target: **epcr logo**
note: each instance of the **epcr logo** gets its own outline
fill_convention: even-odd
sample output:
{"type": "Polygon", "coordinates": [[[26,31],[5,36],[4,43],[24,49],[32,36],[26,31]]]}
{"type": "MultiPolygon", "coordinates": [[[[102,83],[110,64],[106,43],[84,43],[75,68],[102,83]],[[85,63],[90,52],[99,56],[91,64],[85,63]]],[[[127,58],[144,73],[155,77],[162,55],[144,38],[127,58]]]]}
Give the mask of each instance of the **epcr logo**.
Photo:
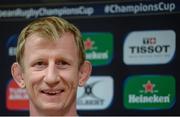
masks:
{"type": "Polygon", "coordinates": [[[8,39],[6,43],[7,51],[8,49],[7,54],[9,56],[15,56],[16,54],[16,47],[18,35],[16,34],[12,35],[8,38],[8,39]]]}

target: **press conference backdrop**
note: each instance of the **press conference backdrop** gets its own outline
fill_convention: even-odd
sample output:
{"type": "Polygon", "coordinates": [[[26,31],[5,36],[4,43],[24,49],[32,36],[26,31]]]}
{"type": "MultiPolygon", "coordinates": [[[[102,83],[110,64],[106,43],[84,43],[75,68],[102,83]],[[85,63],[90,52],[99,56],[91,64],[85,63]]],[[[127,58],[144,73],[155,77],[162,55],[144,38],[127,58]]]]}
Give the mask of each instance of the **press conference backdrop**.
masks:
{"type": "Polygon", "coordinates": [[[179,62],[179,48],[180,28],[179,24],[180,12],[180,5],[178,0],[170,0],[164,1],[160,0],[152,1],[146,1],[136,0],[138,1],[108,2],[104,1],[98,2],[79,3],[75,2],[70,4],[40,4],[16,5],[0,6],[0,82],[0,115],[29,115],[28,98],[25,89],[20,89],[12,79],[10,72],[11,65],[15,60],[15,56],[17,37],[19,35],[20,31],[27,23],[36,18],[53,15],[65,18],[77,26],[81,30],[86,50],[86,58],[92,62],[93,66],[93,71],[89,80],[84,88],[79,88],[77,98],[77,107],[79,115],[180,115],[180,111],[178,111],[180,107],[178,88],[180,83],[179,62]]]}

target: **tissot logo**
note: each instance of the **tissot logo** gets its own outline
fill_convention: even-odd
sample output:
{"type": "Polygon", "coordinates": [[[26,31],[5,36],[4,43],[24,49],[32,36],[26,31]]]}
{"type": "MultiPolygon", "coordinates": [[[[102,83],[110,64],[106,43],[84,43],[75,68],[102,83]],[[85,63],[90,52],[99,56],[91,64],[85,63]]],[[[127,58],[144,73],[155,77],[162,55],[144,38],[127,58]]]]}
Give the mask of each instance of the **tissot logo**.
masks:
{"type": "Polygon", "coordinates": [[[125,40],[124,46],[123,49],[123,60],[125,64],[130,65],[157,64],[165,64],[169,62],[174,56],[175,52],[176,44],[175,42],[176,36],[175,32],[172,30],[159,30],[155,31],[139,31],[131,32],[127,37],[125,40]]]}
{"type": "Polygon", "coordinates": [[[11,80],[8,85],[6,91],[6,106],[8,110],[28,110],[29,108],[28,96],[26,92],[26,89],[23,89],[18,86],[15,82],[14,80],[11,80]]]}
{"type": "Polygon", "coordinates": [[[111,59],[112,59],[113,45],[113,38],[111,33],[83,33],[83,38],[86,51],[86,59],[87,59],[94,65],[104,65],[110,63],[111,59]]]}
{"type": "Polygon", "coordinates": [[[109,105],[111,104],[113,96],[113,79],[109,76],[92,76],[88,81],[86,85],[86,86],[78,88],[77,103],[77,109],[80,110],[102,110],[108,108],[109,105]],[[103,90],[106,88],[106,91],[103,90]]]}
{"type": "Polygon", "coordinates": [[[151,109],[155,110],[156,109],[168,109],[172,107],[174,105],[175,101],[175,80],[173,76],[157,75],[140,75],[138,76],[132,76],[128,78],[124,85],[125,85],[124,90],[124,106],[128,109],[140,109],[144,110],[145,109],[151,109]]]}
{"type": "Polygon", "coordinates": [[[145,37],[147,38],[143,38],[143,44],[145,45],[146,43],[146,45],[150,44],[154,45],[152,44],[156,44],[156,38],[154,37],[145,37]]]}

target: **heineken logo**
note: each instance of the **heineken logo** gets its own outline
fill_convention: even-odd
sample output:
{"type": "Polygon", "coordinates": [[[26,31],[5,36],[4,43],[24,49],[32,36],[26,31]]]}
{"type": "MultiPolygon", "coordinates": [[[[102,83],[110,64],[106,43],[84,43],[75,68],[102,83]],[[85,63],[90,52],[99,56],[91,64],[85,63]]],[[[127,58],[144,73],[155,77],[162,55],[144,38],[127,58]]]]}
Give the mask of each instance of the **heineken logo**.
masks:
{"type": "Polygon", "coordinates": [[[142,85],[144,88],[144,90],[140,92],[142,92],[149,93],[147,92],[151,93],[158,92],[158,90],[154,90],[155,84],[154,84],[149,80],[148,79],[147,83],[142,85]]]}
{"type": "Polygon", "coordinates": [[[109,64],[111,62],[113,49],[113,38],[111,33],[82,33],[86,52],[86,59],[90,61],[94,65],[102,65],[109,64]]]}
{"type": "Polygon", "coordinates": [[[87,38],[85,42],[84,40],[85,50],[93,50],[94,49],[93,45],[94,47],[94,41],[91,40],[91,38],[87,38]]]}
{"type": "Polygon", "coordinates": [[[131,103],[169,103],[170,101],[170,94],[169,94],[166,96],[159,96],[155,94],[151,96],[138,95],[130,94],[128,98],[129,98],[128,102],[131,103]]]}
{"type": "Polygon", "coordinates": [[[173,76],[155,75],[141,75],[137,76],[133,76],[129,77],[125,83],[124,92],[124,106],[128,109],[167,109],[173,106],[173,105],[175,101],[175,81],[173,76]]]}
{"type": "Polygon", "coordinates": [[[169,94],[166,96],[159,96],[154,93],[158,93],[158,90],[153,89],[155,88],[155,84],[154,84],[149,80],[148,79],[147,83],[142,85],[142,86],[144,89],[139,91],[139,93],[151,93],[154,95],[150,96],[144,96],[143,94],[137,95],[139,96],[132,94],[130,94],[129,97],[129,103],[169,103],[170,99],[170,94],[169,94]]]}

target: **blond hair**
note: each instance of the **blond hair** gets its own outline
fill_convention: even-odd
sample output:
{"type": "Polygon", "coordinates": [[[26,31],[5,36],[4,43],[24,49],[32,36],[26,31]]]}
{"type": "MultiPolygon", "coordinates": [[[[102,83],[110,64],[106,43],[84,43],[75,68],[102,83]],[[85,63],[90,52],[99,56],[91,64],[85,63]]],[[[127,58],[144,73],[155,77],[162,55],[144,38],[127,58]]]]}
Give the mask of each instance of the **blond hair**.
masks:
{"type": "Polygon", "coordinates": [[[83,64],[85,60],[85,55],[84,50],[85,52],[84,46],[83,39],[82,41],[81,34],[78,28],[76,28],[73,24],[69,22],[64,19],[58,17],[52,16],[50,17],[48,17],[40,18],[34,21],[25,27],[21,32],[18,38],[17,46],[16,57],[16,61],[21,65],[23,65],[22,61],[24,52],[25,44],[27,37],[35,33],[37,33],[45,37],[48,37],[48,39],[55,40],[59,38],[59,37],[63,35],[63,33],[67,32],[71,32],[74,36],[75,41],[78,49],[79,59],[79,66],[83,64]]]}

